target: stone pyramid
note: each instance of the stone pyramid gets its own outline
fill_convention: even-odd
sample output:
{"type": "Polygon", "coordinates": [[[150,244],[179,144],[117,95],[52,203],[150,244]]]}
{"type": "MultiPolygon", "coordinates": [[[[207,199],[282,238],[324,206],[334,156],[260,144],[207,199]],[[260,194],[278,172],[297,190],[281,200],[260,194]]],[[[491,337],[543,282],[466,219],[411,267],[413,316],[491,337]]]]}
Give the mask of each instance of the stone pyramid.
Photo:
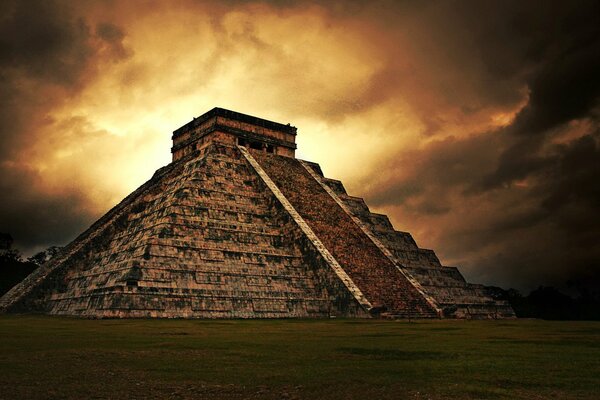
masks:
{"type": "Polygon", "coordinates": [[[295,158],[296,128],[216,107],[173,132],[173,162],[157,171],[152,178],[124,199],[72,242],[57,256],[38,269],[0,299],[0,311],[22,313],[30,312],[100,318],[143,317],[209,318],[348,317],[387,316],[405,318],[488,318],[515,317],[510,305],[489,298],[482,285],[468,284],[456,268],[442,266],[433,251],[419,248],[409,233],[396,231],[385,215],[372,213],[362,199],[348,195],[340,181],[324,177],[319,165],[295,158]]]}

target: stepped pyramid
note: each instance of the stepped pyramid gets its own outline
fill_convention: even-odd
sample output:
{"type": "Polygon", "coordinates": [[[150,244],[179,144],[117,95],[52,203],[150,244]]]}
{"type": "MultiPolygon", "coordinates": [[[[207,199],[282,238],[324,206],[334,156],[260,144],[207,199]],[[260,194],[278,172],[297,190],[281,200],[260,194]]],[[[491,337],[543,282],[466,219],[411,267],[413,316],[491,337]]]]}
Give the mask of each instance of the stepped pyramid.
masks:
{"type": "Polygon", "coordinates": [[[296,128],[224,109],[215,108],[173,132],[172,163],[156,171],[152,178],[118,204],[72,242],[57,256],[38,269],[0,299],[0,311],[22,313],[31,312],[99,318],[139,317],[224,318],[326,317],[334,316],[355,317],[388,316],[406,318],[488,318],[515,317],[510,305],[489,298],[482,286],[467,283],[456,268],[442,266],[433,251],[419,248],[409,233],[396,231],[385,215],[372,213],[362,199],[348,195],[340,181],[324,177],[319,165],[295,158],[296,128]]]}

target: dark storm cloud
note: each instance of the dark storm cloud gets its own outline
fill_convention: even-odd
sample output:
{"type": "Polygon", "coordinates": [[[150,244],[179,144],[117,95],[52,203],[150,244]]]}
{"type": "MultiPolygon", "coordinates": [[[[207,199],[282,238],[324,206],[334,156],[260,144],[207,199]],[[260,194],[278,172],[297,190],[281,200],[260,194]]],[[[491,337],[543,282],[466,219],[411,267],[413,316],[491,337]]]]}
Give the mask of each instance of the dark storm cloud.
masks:
{"type": "Polygon", "coordinates": [[[125,58],[131,55],[131,51],[130,51],[124,47],[123,42],[125,35],[124,31],[118,26],[114,24],[106,22],[101,22],[96,27],[96,32],[97,36],[107,43],[109,46],[113,57],[117,60],[125,58]]]}
{"type": "Polygon", "coordinates": [[[39,140],[45,128],[50,125],[49,112],[79,91],[93,77],[95,60],[104,46],[115,50],[115,57],[123,57],[125,52],[121,43],[124,35],[118,27],[110,24],[102,24],[97,27],[98,39],[94,37],[93,30],[83,17],[75,15],[65,2],[39,1],[3,1],[0,7],[0,155],[0,231],[11,233],[15,239],[15,245],[23,250],[28,251],[36,247],[54,244],[63,244],[89,223],[95,216],[86,211],[87,197],[74,188],[63,188],[58,191],[51,191],[43,187],[43,181],[27,159],[28,150],[39,140]]]}
{"type": "Polygon", "coordinates": [[[11,235],[18,240],[17,244],[21,249],[29,249],[50,244],[64,244],[72,239],[75,234],[82,230],[82,226],[90,222],[89,211],[82,207],[86,202],[85,194],[75,190],[53,194],[37,189],[36,185],[41,178],[34,171],[13,170],[4,167],[2,171],[3,175],[0,181],[0,197],[3,204],[3,209],[0,213],[3,228],[9,227],[11,235]]]}
{"type": "MultiPolygon", "coordinates": [[[[569,280],[597,281],[600,276],[600,177],[600,144],[598,112],[600,96],[600,8],[597,2],[564,3],[556,6],[527,4],[509,7],[504,3],[466,4],[461,1],[454,12],[445,11],[443,15],[457,17],[450,28],[465,27],[471,37],[471,60],[480,56],[486,67],[484,76],[490,76],[516,90],[522,81],[529,89],[529,101],[508,127],[464,138],[435,141],[423,149],[389,163],[387,167],[398,172],[388,177],[383,189],[374,190],[369,197],[379,206],[402,205],[405,216],[424,217],[442,210],[457,213],[462,210],[465,220],[449,219],[442,227],[441,249],[452,259],[461,260],[460,253],[475,249],[470,260],[462,259],[472,275],[481,279],[526,287],[542,283],[562,285],[569,280]],[[572,124],[588,124],[583,132],[570,138],[569,133],[577,130],[572,124]],[[399,172],[412,162],[417,164],[414,173],[399,172]]],[[[502,101],[502,91],[495,91],[493,82],[487,101],[502,101]]],[[[445,34],[443,25],[436,35],[445,34]]]]}
{"type": "MultiPolygon", "coordinates": [[[[503,155],[497,146],[501,146],[505,136],[471,138],[460,140],[449,139],[431,145],[419,152],[409,154],[397,162],[385,165],[389,172],[385,180],[378,180],[366,197],[369,204],[378,207],[401,207],[401,213],[395,217],[401,224],[399,228],[428,226],[426,232],[439,232],[439,237],[433,247],[444,257],[464,266],[472,280],[530,289],[539,284],[565,285],[569,280],[592,281],[597,282],[600,278],[600,184],[600,136],[597,130],[564,144],[552,145],[544,156],[543,166],[523,167],[527,172],[525,182],[514,182],[500,187],[474,191],[470,187],[473,182],[483,179],[503,155]],[[414,171],[402,171],[414,161],[414,171]]],[[[431,246],[433,240],[426,235],[417,237],[423,246],[431,246]]]]}
{"type": "Polygon", "coordinates": [[[9,1],[3,2],[2,9],[3,18],[0,27],[0,64],[5,72],[9,69],[20,72],[31,78],[35,78],[65,86],[75,85],[93,50],[88,44],[89,34],[89,28],[83,20],[74,18],[64,6],[60,6],[50,1],[32,1],[26,2],[9,1]]]}
{"type": "MultiPolygon", "coordinates": [[[[597,240],[600,235],[600,170],[600,148],[599,123],[597,111],[600,104],[600,80],[597,75],[600,68],[600,3],[589,3],[579,3],[571,10],[559,9],[553,20],[558,27],[547,34],[545,46],[536,49],[542,58],[528,78],[530,93],[529,103],[517,116],[512,125],[502,132],[507,146],[498,159],[496,169],[483,177],[478,186],[479,190],[492,190],[502,185],[511,185],[520,180],[528,181],[532,187],[522,199],[538,206],[523,218],[529,226],[546,225],[546,232],[553,232],[546,245],[562,248],[559,252],[549,250],[531,263],[539,268],[513,261],[514,268],[547,269],[563,272],[555,274],[555,280],[590,279],[597,283],[600,276],[600,246],[597,240]],[[587,134],[569,142],[557,145],[551,142],[557,130],[568,129],[568,122],[586,118],[591,126],[587,134]]],[[[537,242],[531,246],[544,244],[544,239],[529,237],[526,242],[537,242]]]]}
{"type": "Polygon", "coordinates": [[[529,103],[517,117],[513,124],[507,130],[507,134],[514,135],[513,143],[502,155],[498,169],[483,181],[484,187],[491,187],[509,182],[514,179],[522,179],[530,172],[534,172],[548,166],[554,162],[536,154],[547,139],[550,130],[574,119],[589,116],[594,108],[600,106],[600,80],[597,73],[600,68],[600,29],[596,30],[594,40],[590,39],[588,29],[583,29],[580,37],[576,38],[576,44],[571,44],[567,49],[562,49],[556,57],[547,61],[531,79],[530,86],[531,93],[529,103]]]}
{"type": "Polygon", "coordinates": [[[598,90],[598,79],[594,79],[599,56],[598,39],[600,6],[597,1],[567,2],[549,5],[545,2],[500,1],[494,2],[468,1],[448,1],[425,4],[417,2],[380,2],[364,11],[365,15],[379,25],[390,25],[386,32],[388,64],[373,80],[372,90],[359,102],[380,101],[387,97],[404,93],[415,106],[415,112],[422,110],[422,117],[433,133],[448,122],[435,116],[437,110],[432,108],[432,97],[422,95],[434,92],[434,100],[442,106],[459,106],[466,116],[489,105],[513,105],[522,95],[521,91],[526,85],[531,92],[530,102],[513,126],[513,131],[531,135],[583,114],[594,104],[598,90]],[[400,41],[404,46],[393,46],[400,41]]]}

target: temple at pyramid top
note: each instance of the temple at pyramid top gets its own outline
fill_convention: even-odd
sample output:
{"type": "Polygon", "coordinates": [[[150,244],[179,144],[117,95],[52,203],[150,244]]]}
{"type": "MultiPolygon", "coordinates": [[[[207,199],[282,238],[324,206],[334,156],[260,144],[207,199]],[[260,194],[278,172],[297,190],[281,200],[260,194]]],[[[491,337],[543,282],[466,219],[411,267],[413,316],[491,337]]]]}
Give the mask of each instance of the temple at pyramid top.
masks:
{"type": "Polygon", "coordinates": [[[195,150],[199,150],[216,141],[223,143],[243,146],[283,156],[294,157],[296,146],[295,140],[297,128],[288,124],[287,125],[233,111],[216,107],[196,118],[174,131],[172,136],[173,146],[171,150],[175,161],[195,150]]]}

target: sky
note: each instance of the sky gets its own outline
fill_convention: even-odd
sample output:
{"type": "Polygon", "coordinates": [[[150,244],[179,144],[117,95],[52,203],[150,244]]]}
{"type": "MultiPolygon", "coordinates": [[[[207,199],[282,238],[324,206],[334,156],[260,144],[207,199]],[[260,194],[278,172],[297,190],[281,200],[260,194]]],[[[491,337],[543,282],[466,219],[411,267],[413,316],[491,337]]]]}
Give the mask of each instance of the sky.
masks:
{"type": "Polygon", "coordinates": [[[565,286],[574,283],[600,284],[600,3],[596,1],[551,2],[543,1],[258,1],[1,1],[0,8],[0,231],[12,234],[17,248],[28,255],[52,245],[65,245],[170,160],[171,132],[216,106],[297,126],[298,158],[319,162],[326,176],[342,180],[350,194],[364,198],[372,211],[388,214],[396,229],[411,232],[421,248],[433,248],[444,265],[458,266],[469,281],[528,291],[540,285],[565,286]]]}

